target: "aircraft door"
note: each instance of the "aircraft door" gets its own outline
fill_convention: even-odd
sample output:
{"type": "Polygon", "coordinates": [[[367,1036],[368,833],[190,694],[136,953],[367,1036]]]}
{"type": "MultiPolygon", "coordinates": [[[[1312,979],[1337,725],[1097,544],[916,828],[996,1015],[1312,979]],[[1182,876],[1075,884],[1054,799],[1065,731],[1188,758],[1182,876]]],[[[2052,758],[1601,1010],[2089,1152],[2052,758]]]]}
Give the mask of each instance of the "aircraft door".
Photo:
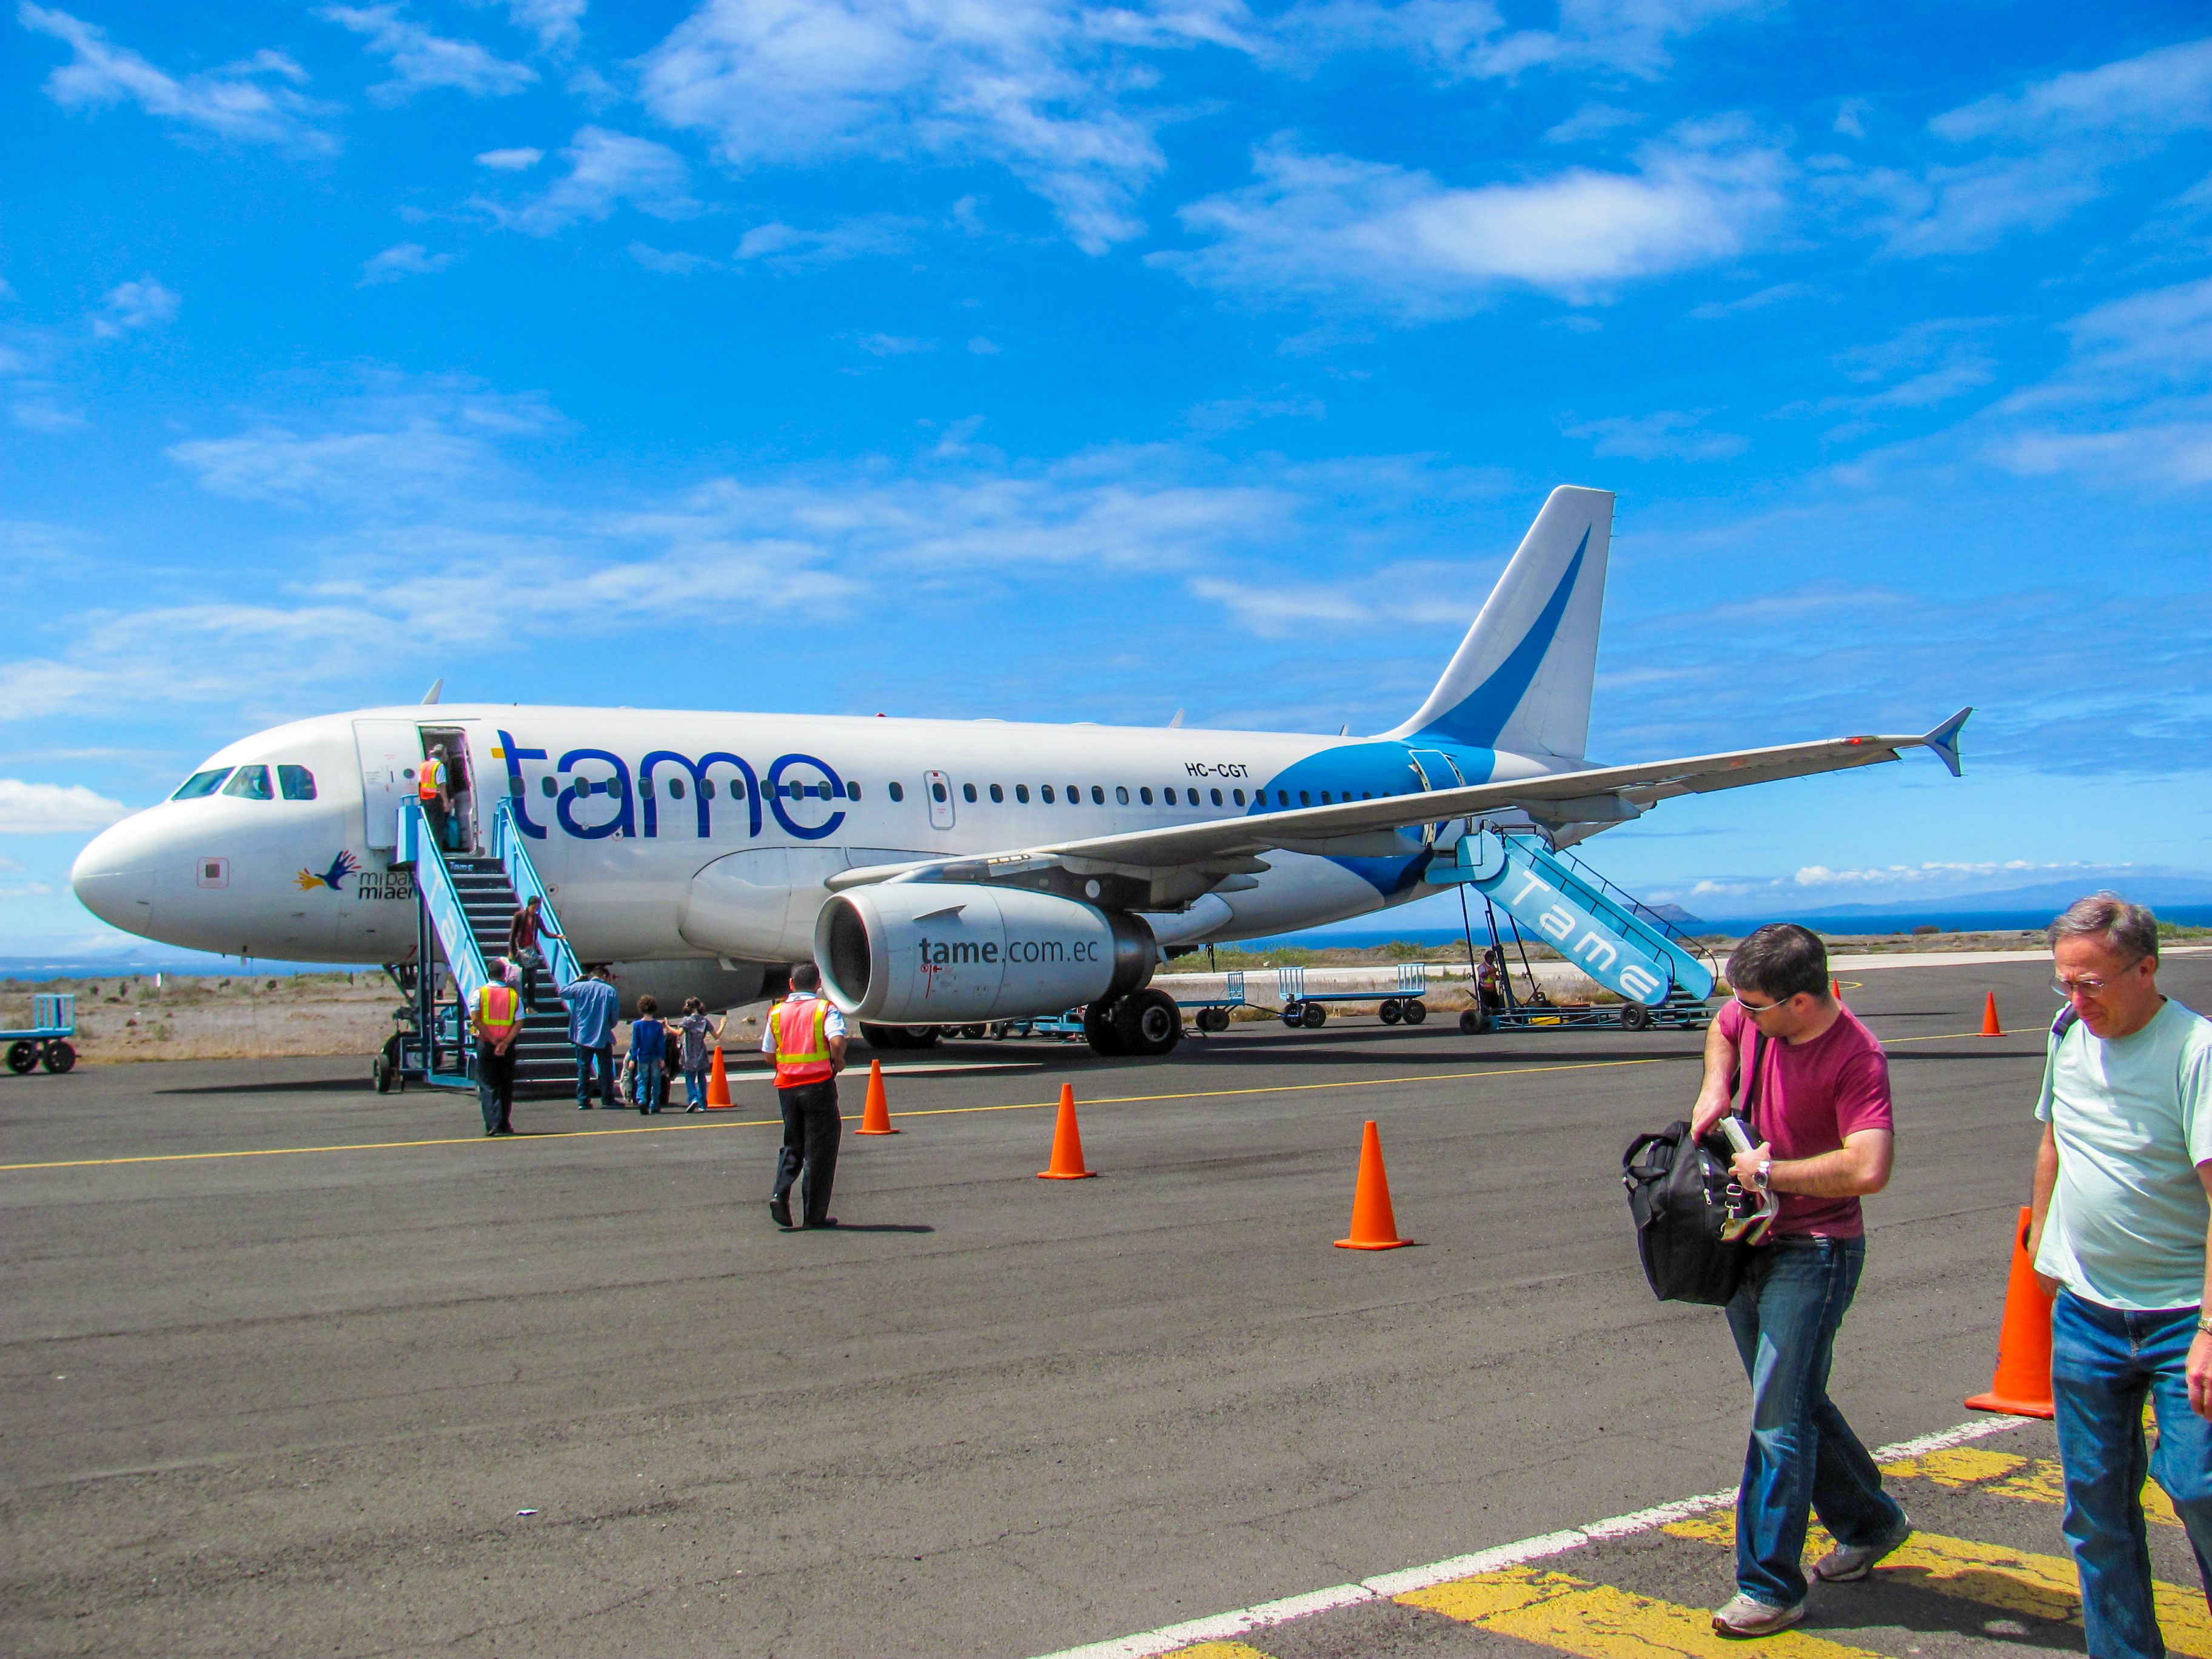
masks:
{"type": "Polygon", "coordinates": [[[947,831],[954,827],[955,817],[951,783],[947,774],[939,770],[928,770],[923,776],[927,794],[929,820],[933,829],[947,831]]]}
{"type": "Polygon", "coordinates": [[[398,815],[401,807],[416,794],[416,772],[423,756],[422,738],[416,722],[402,720],[362,720],[353,722],[362,774],[365,845],[373,851],[389,853],[396,850],[398,815]]]}
{"type": "MultiPolygon", "coordinates": [[[[1425,790],[1431,791],[1464,787],[1465,779],[1451,757],[1438,750],[1409,750],[1411,763],[1425,790]]],[[[1423,825],[1423,842],[1425,845],[1435,845],[1443,824],[1423,825]]]]}

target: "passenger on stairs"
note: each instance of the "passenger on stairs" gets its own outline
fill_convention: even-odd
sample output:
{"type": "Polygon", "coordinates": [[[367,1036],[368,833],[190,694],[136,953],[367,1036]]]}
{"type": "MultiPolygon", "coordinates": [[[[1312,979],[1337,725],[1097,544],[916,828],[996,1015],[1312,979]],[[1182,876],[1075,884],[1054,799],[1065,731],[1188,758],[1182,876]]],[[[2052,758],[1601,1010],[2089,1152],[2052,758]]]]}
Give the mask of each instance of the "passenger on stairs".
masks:
{"type": "Polygon", "coordinates": [[[592,1109],[594,1074],[605,1104],[611,1110],[617,1105],[612,1055],[613,1032],[618,1012],[619,995],[611,981],[612,969],[606,964],[597,964],[561,992],[569,1011],[569,1038],[576,1054],[576,1096],[580,1109],[592,1109]]]}
{"type": "Polygon", "coordinates": [[[533,895],[511,915],[508,930],[508,949],[510,958],[519,964],[521,972],[523,1000],[529,1012],[546,1012],[537,996],[538,978],[545,963],[539,945],[540,938],[558,939],[566,937],[553,930],[543,915],[540,896],[533,895]]]}
{"type": "Polygon", "coordinates": [[[638,1000],[638,1018],[631,1026],[629,1054],[633,1100],[641,1115],[660,1113],[666,1093],[666,1026],[658,1017],[658,1000],[646,994],[638,1000]]]}

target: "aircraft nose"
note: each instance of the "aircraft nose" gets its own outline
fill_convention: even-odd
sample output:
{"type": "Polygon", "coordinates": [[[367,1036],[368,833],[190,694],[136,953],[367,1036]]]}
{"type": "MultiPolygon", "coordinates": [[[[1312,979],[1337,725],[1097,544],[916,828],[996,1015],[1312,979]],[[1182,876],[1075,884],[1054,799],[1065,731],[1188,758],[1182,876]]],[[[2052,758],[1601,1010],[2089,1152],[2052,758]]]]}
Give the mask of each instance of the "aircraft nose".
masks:
{"type": "Polygon", "coordinates": [[[97,917],[126,931],[144,933],[150,920],[159,869],[161,836],[157,828],[143,822],[153,814],[143,813],[104,830],[83,848],[73,864],[70,883],[79,901],[97,917]]]}

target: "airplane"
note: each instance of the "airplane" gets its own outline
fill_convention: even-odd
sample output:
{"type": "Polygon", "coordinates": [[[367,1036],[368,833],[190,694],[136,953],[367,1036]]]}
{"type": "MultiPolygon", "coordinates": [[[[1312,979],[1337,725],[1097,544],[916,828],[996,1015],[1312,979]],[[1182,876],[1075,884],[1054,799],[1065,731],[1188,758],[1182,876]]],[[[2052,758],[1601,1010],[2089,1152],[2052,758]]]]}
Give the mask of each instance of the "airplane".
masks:
{"type": "Polygon", "coordinates": [[[1426,701],[1390,731],[1360,738],[1237,730],[475,704],[400,705],[326,715],[270,728],[215,752],[167,799],[100,833],[74,863],[73,890],[90,911],[121,929],[178,946],[264,958],[406,967],[418,952],[416,909],[401,822],[427,754],[441,751],[458,790],[460,831],[482,852],[494,809],[507,811],[580,957],[613,963],[623,993],[733,1007],[780,985],[791,963],[818,960],[829,996],[882,1047],[927,1042],[937,1027],[1038,1017],[1082,1006],[1091,1044],[1107,1053],[1162,1054],[1182,1035],[1179,1010],[1150,980],[1164,957],[1204,944],[1279,934],[1395,907],[1447,889],[1428,877],[1463,835],[1487,827],[1517,829],[1560,848],[1638,817],[1662,800],[1893,761],[1924,746],[1959,775],[1958,736],[1970,708],[1922,736],[1861,735],[1623,765],[1596,765],[1585,757],[1614,498],[1604,489],[1554,488],[1426,701]]]}

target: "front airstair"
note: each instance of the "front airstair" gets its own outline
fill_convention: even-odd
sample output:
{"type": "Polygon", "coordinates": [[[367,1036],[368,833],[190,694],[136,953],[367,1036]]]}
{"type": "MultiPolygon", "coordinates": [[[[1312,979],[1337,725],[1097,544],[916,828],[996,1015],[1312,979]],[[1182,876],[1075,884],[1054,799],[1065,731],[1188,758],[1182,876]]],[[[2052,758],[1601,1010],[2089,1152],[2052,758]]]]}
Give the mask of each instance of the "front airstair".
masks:
{"type": "MultiPolygon", "coordinates": [[[[407,1024],[388,1048],[376,1075],[380,1089],[410,1080],[448,1089],[474,1087],[474,1044],[468,1036],[466,1010],[491,976],[490,962],[506,954],[508,922],[515,908],[533,894],[539,897],[544,926],[552,933],[565,933],[504,801],[495,811],[490,856],[447,853],[437,846],[418,807],[410,804],[402,811],[400,860],[412,865],[418,910],[418,948],[415,963],[402,981],[410,996],[407,1024]]],[[[539,946],[546,964],[538,981],[538,999],[552,1011],[526,1013],[518,1044],[516,1097],[550,1097],[573,1087],[574,1053],[567,1040],[568,1016],[556,994],[580,973],[577,958],[566,939],[544,937],[539,946]]]]}

